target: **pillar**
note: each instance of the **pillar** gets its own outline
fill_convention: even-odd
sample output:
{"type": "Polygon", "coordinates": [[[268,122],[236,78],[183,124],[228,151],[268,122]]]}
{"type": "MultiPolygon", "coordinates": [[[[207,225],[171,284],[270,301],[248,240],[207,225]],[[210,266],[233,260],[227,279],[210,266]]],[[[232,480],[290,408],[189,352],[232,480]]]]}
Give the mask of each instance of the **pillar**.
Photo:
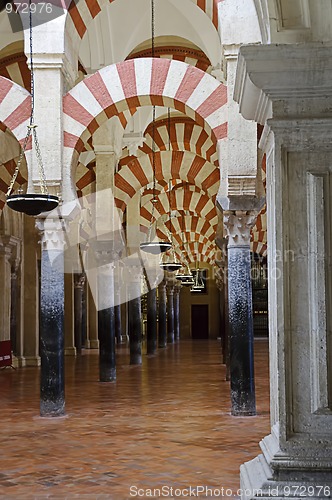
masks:
{"type": "Polygon", "coordinates": [[[180,341],[180,297],[181,287],[182,287],[181,283],[176,283],[174,287],[174,336],[176,341],[180,341]]]}
{"type": "MultiPolygon", "coordinates": [[[[227,239],[222,237],[216,237],[216,243],[221,252],[220,259],[215,262],[218,266],[218,269],[216,273],[216,280],[219,291],[220,307],[220,315],[221,319],[220,324],[221,330],[220,334],[222,351],[222,361],[226,366],[226,380],[229,381],[230,379],[229,345],[229,328],[228,305],[228,276],[227,247],[227,239]]],[[[222,233],[223,231],[223,223],[222,225],[222,233]]]]}
{"type": "Polygon", "coordinates": [[[165,348],[167,345],[167,323],[166,302],[167,304],[166,295],[166,282],[162,281],[158,287],[158,348],[165,348]]]}
{"type": "MultiPolygon", "coordinates": [[[[87,338],[86,347],[92,349],[99,349],[98,330],[98,314],[94,299],[91,290],[91,286],[95,286],[89,279],[89,284],[87,288],[87,326],[88,324],[87,331],[87,338]]],[[[97,293],[94,294],[97,295],[97,293]]]]}
{"type": "Polygon", "coordinates": [[[174,284],[168,282],[167,285],[166,289],[167,293],[167,343],[174,343],[174,284]]]}
{"type": "Polygon", "coordinates": [[[40,253],[39,236],[35,226],[35,219],[28,216],[24,216],[23,231],[22,261],[21,284],[21,307],[22,321],[20,327],[20,334],[18,358],[18,362],[19,366],[40,366],[41,361],[39,350],[40,340],[39,336],[40,324],[40,273],[38,268],[40,261],[40,253]]]}
{"type": "Polygon", "coordinates": [[[155,287],[148,291],[147,296],[147,354],[155,354],[157,347],[157,291],[155,287]]]}
{"type": "Polygon", "coordinates": [[[228,234],[228,291],[229,325],[230,329],[229,336],[230,373],[232,414],[240,416],[256,415],[254,370],[253,319],[251,281],[250,233],[257,217],[257,212],[251,211],[234,211],[224,211],[224,224],[228,234]]]}
{"type": "Polygon", "coordinates": [[[115,331],[116,341],[118,345],[126,340],[122,334],[122,322],[121,303],[122,303],[120,291],[120,286],[123,287],[121,276],[121,269],[119,265],[116,271],[115,282],[115,303],[114,307],[115,321],[115,331]]]}
{"type": "Polygon", "coordinates": [[[249,493],[243,495],[243,499],[256,497],[254,490],[260,489],[260,496],[266,498],[330,498],[332,489],[332,403],[331,270],[332,260],[331,244],[332,118],[332,95],[330,87],[332,64],[330,57],[330,43],[277,45],[246,47],[240,50],[237,99],[240,105],[240,110],[247,119],[254,119],[262,123],[267,122],[259,146],[266,155],[267,189],[268,265],[270,354],[271,433],[260,442],[262,454],[241,466],[241,488],[249,493]]]}
{"type": "Polygon", "coordinates": [[[129,265],[128,286],[128,327],[130,350],[130,364],[134,365],[138,365],[142,364],[142,329],[141,306],[141,270],[140,266],[133,266],[129,265]]]}
{"type": "Polygon", "coordinates": [[[65,340],[65,355],[76,355],[75,338],[75,329],[74,306],[74,287],[73,285],[74,277],[72,273],[65,273],[64,279],[65,307],[64,318],[65,340]]]}
{"type": "Polygon", "coordinates": [[[3,284],[4,284],[2,292],[0,295],[0,341],[10,340],[10,321],[11,299],[11,266],[10,262],[11,256],[11,250],[9,246],[0,244],[0,273],[3,284]]]}
{"type": "Polygon", "coordinates": [[[75,345],[77,354],[81,354],[82,350],[83,321],[83,297],[85,282],[85,275],[82,273],[75,273],[74,276],[74,329],[75,345]]]}
{"type": "Polygon", "coordinates": [[[100,382],[112,382],[116,380],[116,363],[115,340],[115,327],[114,304],[114,255],[112,251],[108,250],[111,244],[110,240],[103,242],[97,241],[95,253],[97,258],[98,266],[97,270],[98,276],[98,327],[99,349],[99,378],[100,382]]]}
{"type": "Polygon", "coordinates": [[[40,340],[41,374],[40,415],[44,417],[53,417],[65,415],[64,370],[64,238],[61,220],[44,219],[37,219],[37,226],[41,233],[41,282],[40,305],[40,340]]]}

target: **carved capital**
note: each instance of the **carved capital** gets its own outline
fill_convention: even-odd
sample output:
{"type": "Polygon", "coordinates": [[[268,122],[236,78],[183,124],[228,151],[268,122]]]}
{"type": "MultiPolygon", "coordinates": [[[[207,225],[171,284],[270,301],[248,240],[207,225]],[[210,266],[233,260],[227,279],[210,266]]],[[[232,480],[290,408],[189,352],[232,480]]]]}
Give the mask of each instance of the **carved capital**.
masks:
{"type": "Polygon", "coordinates": [[[250,239],[251,231],[257,220],[258,212],[256,211],[237,211],[224,211],[224,226],[226,230],[228,239],[228,248],[233,247],[246,246],[246,247],[250,246],[250,239]]]}
{"type": "Polygon", "coordinates": [[[84,285],[85,285],[86,277],[84,273],[75,273],[74,276],[74,287],[76,288],[83,289],[84,285]]]}
{"type": "Polygon", "coordinates": [[[42,246],[42,250],[53,251],[63,251],[65,244],[65,238],[66,224],[64,220],[59,218],[53,219],[45,218],[47,219],[36,219],[36,227],[39,232],[41,238],[40,242],[42,246]]]}
{"type": "Polygon", "coordinates": [[[219,291],[222,291],[224,287],[224,269],[220,268],[215,272],[215,277],[216,285],[219,291]]]}

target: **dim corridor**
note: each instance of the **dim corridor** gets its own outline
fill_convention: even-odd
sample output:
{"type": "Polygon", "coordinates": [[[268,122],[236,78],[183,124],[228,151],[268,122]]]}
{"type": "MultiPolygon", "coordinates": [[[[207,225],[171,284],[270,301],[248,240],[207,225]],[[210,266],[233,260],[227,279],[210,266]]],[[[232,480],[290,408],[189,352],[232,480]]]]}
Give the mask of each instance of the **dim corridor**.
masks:
{"type": "Polygon", "coordinates": [[[255,370],[258,415],[254,417],[234,417],[230,416],[229,383],[225,381],[225,366],[221,364],[221,350],[217,340],[183,341],[158,350],[156,356],[144,357],[142,366],[129,366],[129,353],[126,346],[117,347],[117,383],[98,383],[98,352],[86,349],[80,357],[66,357],[66,405],[67,417],[60,419],[40,419],[39,414],[39,368],[8,369],[0,371],[1,434],[0,475],[0,499],[104,499],[125,500],[134,497],[139,488],[148,495],[135,498],[155,498],[146,490],[163,487],[186,488],[202,485],[214,488],[239,488],[239,468],[242,463],[255,457],[259,452],[259,441],[269,430],[268,343],[264,338],[255,341],[255,370]]]}

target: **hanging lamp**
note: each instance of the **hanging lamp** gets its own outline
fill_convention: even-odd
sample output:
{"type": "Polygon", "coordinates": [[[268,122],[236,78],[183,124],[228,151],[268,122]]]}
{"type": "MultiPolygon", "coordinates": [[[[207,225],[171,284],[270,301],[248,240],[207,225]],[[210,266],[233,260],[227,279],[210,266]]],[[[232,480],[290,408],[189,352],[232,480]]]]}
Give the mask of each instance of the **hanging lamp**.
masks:
{"type": "MultiPolygon", "coordinates": [[[[172,245],[170,241],[166,241],[160,240],[153,241],[151,238],[152,228],[152,224],[155,207],[155,205],[158,201],[156,197],[155,158],[155,105],[153,105],[152,135],[152,156],[153,178],[153,196],[151,201],[152,205],[152,211],[150,223],[146,241],[141,243],[140,244],[140,249],[145,252],[156,255],[163,253],[170,249],[172,245]]],[[[156,56],[155,55],[155,37],[154,14],[154,0],[151,0],[151,27],[152,53],[152,57],[156,56]]]]}
{"type": "Polygon", "coordinates": [[[191,292],[200,292],[205,288],[202,276],[201,275],[201,270],[199,269],[198,262],[197,258],[196,257],[195,270],[194,284],[191,288],[191,292]]]}
{"type": "Polygon", "coordinates": [[[32,16],[31,0],[28,1],[29,9],[29,31],[30,53],[31,87],[31,113],[27,133],[19,157],[17,164],[6,195],[6,203],[11,209],[32,216],[36,216],[43,212],[47,212],[56,208],[59,203],[59,197],[54,195],[50,195],[47,188],[45,175],[36,129],[37,126],[34,122],[34,107],[35,103],[34,88],[33,46],[32,41],[32,31],[33,27],[32,16]],[[31,134],[32,134],[37,160],[40,178],[40,185],[41,193],[35,193],[25,194],[19,191],[19,194],[12,194],[13,188],[17,178],[27,146],[31,134]]]}
{"type": "MultiPolygon", "coordinates": [[[[166,257],[160,264],[160,268],[161,267],[166,271],[170,272],[174,272],[178,270],[182,267],[182,265],[176,258],[174,250],[174,242],[173,233],[171,229],[170,233],[170,237],[172,245],[170,252],[166,257]]],[[[169,182],[169,218],[171,224],[171,215],[172,217],[171,208],[171,179],[169,182]]]]}
{"type": "MultiPolygon", "coordinates": [[[[176,277],[179,281],[180,281],[186,286],[194,285],[194,279],[189,267],[188,261],[186,260],[182,271],[181,273],[181,269],[176,277]]],[[[182,240],[185,247],[185,230],[184,232],[185,224],[185,214],[183,210],[182,219],[182,240]]]]}

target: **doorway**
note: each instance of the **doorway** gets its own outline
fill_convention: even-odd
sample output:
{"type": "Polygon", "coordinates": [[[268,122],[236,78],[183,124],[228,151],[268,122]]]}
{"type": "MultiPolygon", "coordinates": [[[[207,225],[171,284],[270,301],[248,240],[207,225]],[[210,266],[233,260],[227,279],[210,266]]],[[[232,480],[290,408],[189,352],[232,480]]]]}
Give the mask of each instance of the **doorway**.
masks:
{"type": "Polygon", "coordinates": [[[191,309],[191,327],[192,339],[209,339],[209,308],[208,304],[192,304],[191,309]]]}

